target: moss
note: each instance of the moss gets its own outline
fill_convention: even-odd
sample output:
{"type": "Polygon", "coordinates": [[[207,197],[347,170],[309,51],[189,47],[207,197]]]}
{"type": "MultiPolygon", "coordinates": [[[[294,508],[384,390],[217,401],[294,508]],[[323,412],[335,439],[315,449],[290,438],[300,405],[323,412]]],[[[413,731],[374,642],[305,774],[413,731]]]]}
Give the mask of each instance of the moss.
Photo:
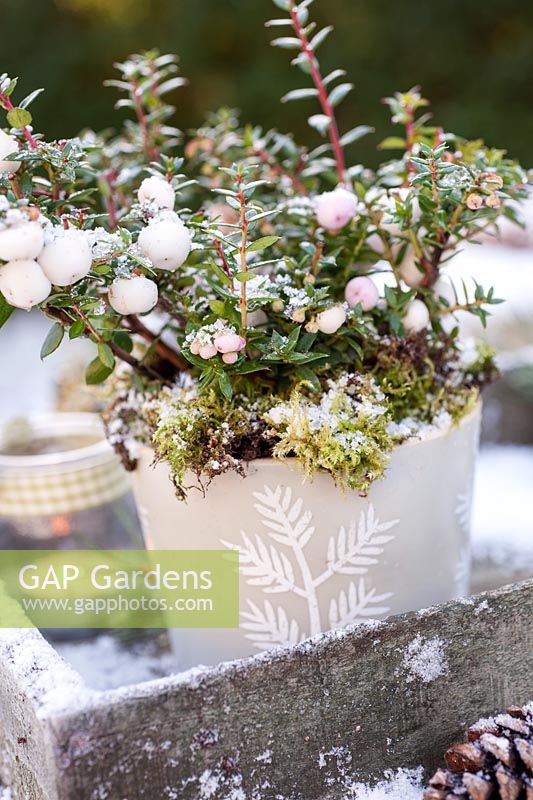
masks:
{"type": "Polygon", "coordinates": [[[273,453],[275,457],[295,456],[308,477],[312,478],[317,471],[326,470],[343,489],[366,490],[372,482],[383,475],[393,443],[392,437],[387,433],[387,426],[391,419],[382,394],[376,388],[373,382],[353,376],[346,376],[342,381],[330,384],[330,391],[319,397],[304,397],[295,391],[289,401],[274,407],[265,416],[272,426],[272,436],[277,440],[273,453]]]}
{"type": "Polygon", "coordinates": [[[195,383],[189,379],[173,387],[161,388],[149,398],[131,389],[114,405],[109,423],[115,446],[126,457],[131,455],[129,446],[132,441],[152,441],[158,459],[167,462],[179,497],[184,499],[191,484],[204,491],[214,477],[232,470],[244,476],[246,461],[272,456],[280,458],[294,457],[311,479],[317,471],[328,471],[341,488],[363,491],[383,475],[392,449],[407,437],[420,434],[431,424],[458,423],[474,406],[479,396],[479,388],[492,378],[495,370],[492,352],[485,344],[467,354],[446,342],[430,343],[424,334],[405,339],[381,338],[375,347],[366,349],[362,375],[341,372],[336,379],[322,382],[322,392],[313,392],[309,386],[295,385],[281,397],[265,393],[253,398],[238,394],[228,401],[213,391],[199,394],[195,383]]]}
{"type": "Polygon", "coordinates": [[[232,470],[244,476],[243,461],[270,454],[270,448],[263,435],[266,424],[261,421],[261,403],[247,404],[243,398],[237,397],[232,401],[224,401],[214,391],[177,402],[168,402],[161,408],[152,439],[157,459],[166,461],[179,497],[184,499],[186,495],[188,474],[196,477],[196,487],[204,491],[214,477],[232,470]]]}

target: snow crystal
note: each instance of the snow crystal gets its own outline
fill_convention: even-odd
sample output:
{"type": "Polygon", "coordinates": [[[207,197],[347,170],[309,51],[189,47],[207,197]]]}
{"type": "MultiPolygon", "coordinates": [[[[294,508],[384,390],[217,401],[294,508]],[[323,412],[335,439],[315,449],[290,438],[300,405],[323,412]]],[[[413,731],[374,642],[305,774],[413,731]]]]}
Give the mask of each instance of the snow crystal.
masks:
{"type": "Polygon", "coordinates": [[[492,613],[492,609],[490,607],[487,600],[484,600],[476,606],[473,613],[477,616],[483,612],[483,611],[487,611],[488,613],[492,613]]]}
{"type": "Polygon", "coordinates": [[[50,646],[35,629],[5,629],[0,630],[0,660],[12,670],[19,684],[24,686],[24,692],[38,705],[38,716],[43,717],[69,709],[79,708],[91,699],[92,692],[84,686],[80,677],[50,646]]]}
{"type": "Polygon", "coordinates": [[[425,638],[419,633],[408,646],[401,664],[407,673],[407,682],[420,681],[424,683],[429,683],[448,673],[448,665],[445,655],[445,642],[437,637],[430,639],[425,638]]]}
{"type": "Polygon", "coordinates": [[[102,691],[110,690],[159,678],[175,671],[175,657],[170,652],[158,653],[153,642],[141,642],[128,649],[115,637],[105,634],[93,640],[75,643],[57,644],[56,649],[79,673],[90,688],[102,691]]]}
{"type": "Polygon", "coordinates": [[[413,769],[400,769],[396,772],[388,771],[384,773],[384,780],[374,786],[361,783],[354,784],[351,788],[350,799],[355,800],[420,800],[422,796],[423,782],[423,767],[413,769]]]}

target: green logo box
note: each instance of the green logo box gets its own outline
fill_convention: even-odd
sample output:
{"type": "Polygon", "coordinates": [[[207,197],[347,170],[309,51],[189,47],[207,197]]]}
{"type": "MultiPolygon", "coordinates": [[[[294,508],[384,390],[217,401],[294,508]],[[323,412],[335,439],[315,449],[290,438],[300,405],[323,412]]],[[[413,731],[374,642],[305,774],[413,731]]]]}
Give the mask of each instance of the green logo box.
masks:
{"type": "Polygon", "coordinates": [[[239,626],[239,553],[231,550],[34,550],[0,551],[0,627],[77,628],[235,628],[239,626]]]}

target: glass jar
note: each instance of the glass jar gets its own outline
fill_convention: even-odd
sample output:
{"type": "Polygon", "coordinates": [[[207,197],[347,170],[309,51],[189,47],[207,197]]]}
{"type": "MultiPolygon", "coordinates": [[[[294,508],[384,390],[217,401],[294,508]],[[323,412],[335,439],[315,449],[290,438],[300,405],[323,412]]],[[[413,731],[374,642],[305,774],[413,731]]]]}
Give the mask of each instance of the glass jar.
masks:
{"type": "Polygon", "coordinates": [[[105,438],[103,424],[98,415],[89,413],[52,413],[32,416],[26,420],[13,422],[0,428],[0,548],[5,549],[113,549],[143,546],[140,527],[130,489],[130,480],[119,459],[105,438]]]}

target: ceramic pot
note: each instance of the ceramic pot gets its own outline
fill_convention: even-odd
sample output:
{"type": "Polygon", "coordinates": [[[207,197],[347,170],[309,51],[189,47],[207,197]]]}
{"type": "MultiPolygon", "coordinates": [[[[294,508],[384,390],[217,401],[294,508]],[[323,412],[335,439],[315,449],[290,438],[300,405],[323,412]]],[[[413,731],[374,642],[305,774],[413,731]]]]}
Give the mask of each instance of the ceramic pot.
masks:
{"type": "Polygon", "coordinates": [[[320,473],[311,481],[304,481],[295,460],[264,459],[250,462],[245,479],[231,473],[216,477],[204,495],[191,489],[186,502],[177,500],[164,462],[153,467],[153,452],[145,447],[134,475],[134,488],[148,548],[157,549],[206,549],[241,548],[240,606],[241,622],[239,629],[171,631],[171,637],[181,668],[221,662],[279,646],[294,644],[322,631],[440,603],[467,593],[469,576],[469,532],[471,493],[480,419],[479,404],[459,425],[419,440],[410,440],[393,451],[384,479],[376,481],[365,496],[337,488],[329,474],[320,473]]]}

